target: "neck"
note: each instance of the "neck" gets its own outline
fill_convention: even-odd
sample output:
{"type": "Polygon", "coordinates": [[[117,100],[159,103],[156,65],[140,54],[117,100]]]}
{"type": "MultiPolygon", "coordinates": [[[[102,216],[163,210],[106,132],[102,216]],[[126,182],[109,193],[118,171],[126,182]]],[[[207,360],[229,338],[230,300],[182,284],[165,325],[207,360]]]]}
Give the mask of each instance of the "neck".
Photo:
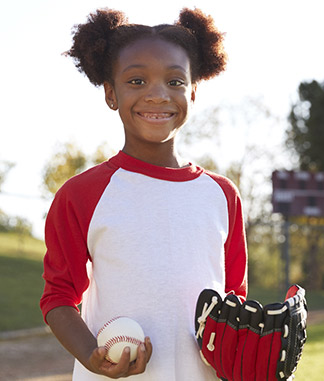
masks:
{"type": "Polygon", "coordinates": [[[163,144],[157,144],[152,147],[152,144],[150,147],[136,146],[132,147],[128,144],[125,144],[122,150],[125,153],[138,159],[154,165],[165,167],[178,168],[182,167],[184,164],[183,162],[177,153],[173,143],[168,142],[163,144]]]}

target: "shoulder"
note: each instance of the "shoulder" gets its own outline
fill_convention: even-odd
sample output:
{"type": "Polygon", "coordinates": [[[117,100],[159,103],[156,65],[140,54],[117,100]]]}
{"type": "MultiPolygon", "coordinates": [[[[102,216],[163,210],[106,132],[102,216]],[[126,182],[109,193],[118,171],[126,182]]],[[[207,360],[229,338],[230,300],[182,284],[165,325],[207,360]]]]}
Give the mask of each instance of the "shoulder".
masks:
{"type": "Polygon", "coordinates": [[[111,165],[110,161],[106,161],[91,168],[83,172],[72,177],[64,183],[62,187],[57,191],[56,197],[64,195],[68,195],[73,194],[73,196],[77,196],[79,194],[84,195],[88,193],[88,192],[92,193],[93,190],[106,186],[109,182],[112,175],[118,168],[111,165]]]}
{"type": "Polygon", "coordinates": [[[95,208],[103,193],[109,184],[111,176],[118,168],[110,165],[108,161],[91,168],[69,179],[57,192],[52,203],[48,214],[47,225],[49,226],[51,220],[56,222],[69,216],[70,220],[73,217],[82,222],[85,226],[85,232],[95,208]]]}
{"type": "Polygon", "coordinates": [[[238,188],[236,186],[230,179],[224,176],[215,173],[208,170],[204,170],[204,173],[207,175],[217,183],[222,189],[227,198],[230,197],[240,197],[238,188]]]}

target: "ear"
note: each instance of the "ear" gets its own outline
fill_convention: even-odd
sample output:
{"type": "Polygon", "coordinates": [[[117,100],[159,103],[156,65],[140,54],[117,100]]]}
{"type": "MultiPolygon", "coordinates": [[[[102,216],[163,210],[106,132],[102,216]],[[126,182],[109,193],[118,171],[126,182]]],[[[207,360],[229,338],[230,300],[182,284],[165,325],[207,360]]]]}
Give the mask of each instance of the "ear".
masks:
{"type": "Polygon", "coordinates": [[[194,83],[192,84],[191,95],[191,102],[194,103],[196,98],[197,84],[198,83],[194,83]]]}
{"type": "Polygon", "coordinates": [[[109,108],[113,110],[117,110],[118,109],[118,105],[116,96],[114,88],[110,83],[105,81],[103,85],[104,85],[105,96],[105,100],[109,108]]]}

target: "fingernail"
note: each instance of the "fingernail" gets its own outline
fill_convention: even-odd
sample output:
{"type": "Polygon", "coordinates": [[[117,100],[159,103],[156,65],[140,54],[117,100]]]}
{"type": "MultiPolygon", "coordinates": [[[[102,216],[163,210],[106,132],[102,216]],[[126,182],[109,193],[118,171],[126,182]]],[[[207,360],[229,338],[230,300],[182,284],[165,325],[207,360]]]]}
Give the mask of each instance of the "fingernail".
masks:
{"type": "Polygon", "coordinates": [[[143,352],[145,352],[145,348],[144,344],[141,344],[140,346],[140,350],[143,352]]]}
{"type": "Polygon", "coordinates": [[[130,347],[125,347],[125,350],[124,348],[125,353],[130,353],[130,347]]]}

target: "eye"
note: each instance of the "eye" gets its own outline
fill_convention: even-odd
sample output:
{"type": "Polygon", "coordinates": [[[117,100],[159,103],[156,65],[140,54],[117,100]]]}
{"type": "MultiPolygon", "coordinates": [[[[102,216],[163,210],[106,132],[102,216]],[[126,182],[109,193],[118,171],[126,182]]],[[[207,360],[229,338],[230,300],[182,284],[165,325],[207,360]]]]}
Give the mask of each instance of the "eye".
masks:
{"type": "Polygon", "coordinates": [[[183,80],[175,79],[170,81],[167,83],[171,86],[179,86],[184,85],[185,82],[183,80]]]}
{"type": "Polygon", "coordinates": [[[142,79],[136,78],[137,79],[133,79],[128,82],[129,83],[133,85],[143,85],[145,83],[142,79]]]}

